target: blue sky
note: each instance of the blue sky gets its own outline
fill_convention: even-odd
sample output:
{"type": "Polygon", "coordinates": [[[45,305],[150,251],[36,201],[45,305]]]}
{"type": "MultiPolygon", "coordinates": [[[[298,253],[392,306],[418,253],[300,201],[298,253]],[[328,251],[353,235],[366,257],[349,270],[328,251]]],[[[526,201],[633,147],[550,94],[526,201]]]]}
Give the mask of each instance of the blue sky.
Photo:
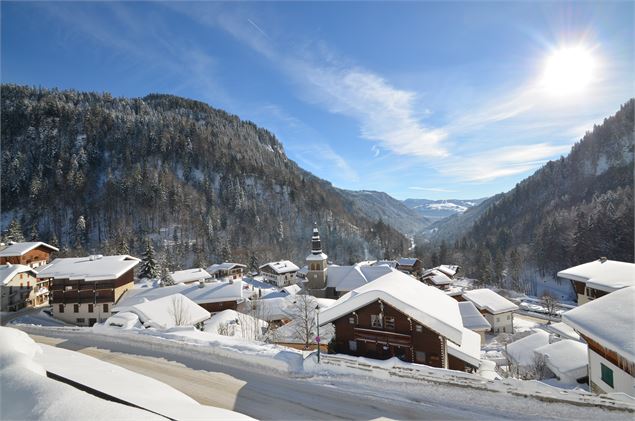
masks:
{"type": "MultiPolygon", "coordinates": [[[[108,92],[116,96],[137,97],[153,92],[168,93],[198,99],[252,121],[278,135],[288,155],[306,169],[342,188],[385,191],[397,198],[478,198],[506,191],[549,160],[567,153],[573,143],[635,94],[633,2],[490,2],[258,3],[188,3],[2,2],[1,82],[108,92]],[[580,89],[564,93],[545,83],[546,59],[564,48],[578,48],[592,59],[579,68],[592,70],[580,89]]],[[[577,75],[568,70],[563,79],[576,80],[577,75]]]]}

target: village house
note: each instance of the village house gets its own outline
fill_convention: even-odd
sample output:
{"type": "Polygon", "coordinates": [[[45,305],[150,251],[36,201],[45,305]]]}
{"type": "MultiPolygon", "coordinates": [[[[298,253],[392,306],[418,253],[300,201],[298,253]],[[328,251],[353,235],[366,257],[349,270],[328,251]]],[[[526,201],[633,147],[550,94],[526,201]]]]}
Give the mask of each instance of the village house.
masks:
{"type": "Polygon", "coordinates": [[[472,302],[468,301],[458,303],[461,316],[464,327],[477,333],[481,337],[481,341],[485,343],[485,333],[491,331],[491,325],[479,311],[472,302]]]}
{"type": "Polygon", "coordinates": [[[295,282],[296,272],[300,269],[295,264],[287,260],[270,262],[258,267],[261,273],[265,282],[271,283],[279,287],[287,286],[295,282]]]}
{"type": "Polygon", "coordinates": [[[635,285],[635,264],[631,263],[610,260],[602,258],[597,260],[566,269],[558,272],[558,276],[569,280],[576,294],[578,306],[584,304],[592,300],[596,299],[623,288],[635,285]]]}
{"type": "Polygon", "coordinates": [[[442,290],[448,290],[452,282],[451,278],[441,271],[436,268],[432,269],[429,269],[423,272],[421,277],[421,281],[428,285],[433,286],[442,290]]]}
{"type": "Polygon", "coordinates": [[[0,251],[0,264],[5,264],[10,263],[16,265],[18,264],[25,265],[35,268],[45,265],[49,262],[52,253],[59,251],[58,248],[42,242],[23,242],[19,243],[14,243],[10,244],[5,248],[0,251]]]}
{"type": "Polygon", "coordinates": [[[410,274],[414,276],[420,275],[423,270],[423,265],[420,259],[416,258],[403,258],[403,257],[398,260],[396,268],[398,270],[410,274]]]}
{"type": "Polygon", "coordinates": [[[635,398],[635,336],[633,332],[633,318],[635,306],[635,285],[619,290],[575,308],[563,314],[563,321],[575,329],[588,346],[588,373],[590,390],[595,393],[624,393],[635,398]]]}
{"type": "Polygon", "coordinates": [[[244,291],[247,286],[242,280],[235,281],[219,281],[195,284],[180,284],[172,286],[153,288],[136,288],[128,290],[114,307],[112,312],[120,312],[129,311],[132,306],[176,294],[181,294],[211,313],[216,313],[227,309],[236,310],[241,303],[245,302],[244,291]]]}
{"type": "Polygon", "coordinates": [[[480,339],[479,335],[464,328],[457,301],[435,288],[427,286],[407,275],[397,271],[393,271],[344,295],[333,304],[320,313],[320,326],[332,323],[335,327],[335,338],[333,342],[335,352],[351,355],[379,359],[397,357],[405,361],[458,370],[472,371],[477,369],[480,363],[480,339]]]}
{"type": "Polygon", "coordinates": [[[104,321],[111,315],[112,307],[126,291],[132,288],[134,280],[133,269],[141,260],[127,255],[103,256],[98,254],[85,257],[65,258],[58,258],[40,270],[37,275],[38,279],[50,281],[52,312],[54,317],[64,321],[82,326],[91,326],[95,323],[104,321]]]}
{"type": "Polygon", "coordinates": [[[518,306],[490,289],[477,289],[464,292],[462,295],[463,300],[471,301],[491,325],[491,332],[496,333],[513,333],[513,313],[518,310],[518,306]]]}
{"type": "Polygon", "coordinates": [[[208,267],[207,270],[212,279],[221,280],[225,280],[227,281],[231,279],[236,280],[240,280],[243,278],[246,265],[241,264],[237,263],[225,262],[220,264],[214,264],[208,267]]]}
{"type": "Polygon", "coordinates": [[[0,265],[0,293],[1,297],[0,304],[0,311],[16,311],[28,306],[33,306],[42,304],[48,301],[48,289],[46,289],[47,282],[38,282],[36,277],[37,273],[30,267],[25,265],[8,263],[10,264],[0,265]]]}
{"type": "Polygon", "coordinates": [[[541,356],[550,372],[554,374],[560,382],[571,384],[586,383],[588,379],[588,354],[587,345],[578,341],[567,339],[562,340],[558,340],[549,344],[541,346],[534,350],[534,353],[541,356]]]}
{"type": "Polygon", "coordinates": [[[194,283],[210,281],[212,278],[210,274],[205,270],[201,268],[193,268],[184,270],[176,271],[169,274],[170,277],[175,284],[190,284],[194,283]]]}

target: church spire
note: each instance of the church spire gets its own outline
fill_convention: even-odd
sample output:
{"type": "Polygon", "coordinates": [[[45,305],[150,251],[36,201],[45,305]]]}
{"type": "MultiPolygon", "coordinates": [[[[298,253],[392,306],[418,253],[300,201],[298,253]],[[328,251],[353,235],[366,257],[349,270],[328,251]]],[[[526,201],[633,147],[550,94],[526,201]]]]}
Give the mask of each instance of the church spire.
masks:
{"type": "Polygon", "coordinates": [[[312,251],[311,251],[313,255],[318,255],[322,253],[321,242],[319,232],[317,227],[317,223],[314,223],[313,233],[312,238],[312,251]]]}

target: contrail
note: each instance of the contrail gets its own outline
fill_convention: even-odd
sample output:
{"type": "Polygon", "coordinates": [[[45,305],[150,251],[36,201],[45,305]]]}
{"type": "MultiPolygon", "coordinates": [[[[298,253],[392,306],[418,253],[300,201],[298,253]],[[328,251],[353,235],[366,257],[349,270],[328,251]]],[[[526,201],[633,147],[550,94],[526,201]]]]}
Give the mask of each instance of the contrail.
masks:
{"type": "Polygon", "coordinates": [[[252,19],[247,18],[247,21],[256,29],[262,34],[266,37],[269,38],[267,34],[255,23],[251,20],[252,19]]]}

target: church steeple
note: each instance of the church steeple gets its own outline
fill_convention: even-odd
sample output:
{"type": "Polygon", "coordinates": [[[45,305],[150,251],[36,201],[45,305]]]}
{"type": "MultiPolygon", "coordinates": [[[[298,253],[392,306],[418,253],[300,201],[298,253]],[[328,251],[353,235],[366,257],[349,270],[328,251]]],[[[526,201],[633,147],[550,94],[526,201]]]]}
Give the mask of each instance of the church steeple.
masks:
{"type": "Polygon", "coordinates": [[[314,255],[318,255],[322,253],[321,242],[319,233],[317,225],[317,223],[314,223],[314,225],[312,237],[312,249],[311,253],[314,255]]]}

